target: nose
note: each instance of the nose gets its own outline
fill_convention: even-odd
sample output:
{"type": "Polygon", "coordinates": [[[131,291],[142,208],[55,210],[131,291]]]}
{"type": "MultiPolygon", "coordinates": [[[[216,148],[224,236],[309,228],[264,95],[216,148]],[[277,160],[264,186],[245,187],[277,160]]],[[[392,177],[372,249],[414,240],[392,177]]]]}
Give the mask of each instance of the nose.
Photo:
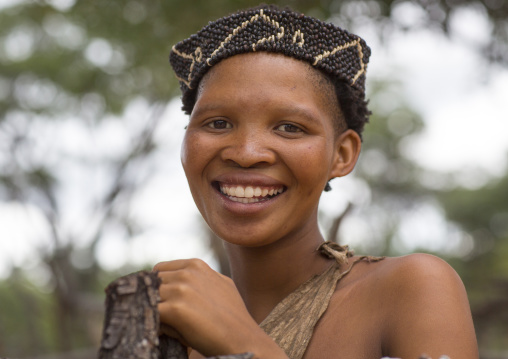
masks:
{"type": "Polygon", "coordinates": [[[221,156],[222,160],[244,168],[259,167],[268,166],[272,164],[276,161],[276,155],[271,145],[270,134],[261,130],[252,131],[246,130],[242,130],[231,134],[227,140],[226,146],[222,149],[221,156]]]}

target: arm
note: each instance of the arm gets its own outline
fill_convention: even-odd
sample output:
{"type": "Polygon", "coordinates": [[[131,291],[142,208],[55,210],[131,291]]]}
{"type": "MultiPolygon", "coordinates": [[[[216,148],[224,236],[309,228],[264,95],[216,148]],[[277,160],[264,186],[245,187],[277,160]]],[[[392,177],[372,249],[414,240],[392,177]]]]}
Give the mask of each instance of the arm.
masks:
{"type": "Polygon", "coordinates": [[[193,259],[158,263],[153,270],[157,270],[162,281],[160,288],[161,301],[158,306],[163,330],[166,334],[175,337],[206,356],[233,354],[248,352],[253,352],[256,358],[282,358],[287,359],[285,353],[277,346],[273,340],[264,333],[248,312],[240,295],[231,279],[220,274],[213,270],[201,260],[193,259]]]}
{"type": "Polygon", "coordinates": [[[387,354],[392,357],[407,358],[418,358],[422,353],[434,358],[438,358],[442,355],[447,355],[453,359],[478,359],[478,351],[474,329],[467,297],[463,284],[454,270],[444,261],[434,256],[422,254],[416,254],[397,259],[390,270],[388,276],[387,295],[391,300],[392,304],[387,315],[385,341],[385,349],[387,354]]]}

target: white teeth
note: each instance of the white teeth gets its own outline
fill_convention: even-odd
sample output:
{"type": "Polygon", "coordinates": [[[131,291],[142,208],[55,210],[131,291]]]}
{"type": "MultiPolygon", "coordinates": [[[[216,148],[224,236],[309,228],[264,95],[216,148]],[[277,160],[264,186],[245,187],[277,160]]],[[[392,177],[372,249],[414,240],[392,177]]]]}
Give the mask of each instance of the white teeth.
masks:
{"type": "Polygon", "coordinates": [[[246,198],[230,197],[229,199],[235,202],[246,203],[244,204],[251,203],[256,203],[260,201],[260,199],[258,198],[246,198]]]}
{"type": "Polygon", "coordinates": [[[243,187],[238,186],[237,188],[236,186],[236,190],[235,195],[236,197],[240,197],[240,198],[244,197],[245,193],[245,191],[243,187]]]}
{"type": "Polygon", "coordinates": [[[247,198],[252,198],[254,195],[254,190],[251,186],[245,188],[244,196],[247,198]]]}
{"type": "Polygon", "coordinates": [[[282,187],[275,189],[274,188],[270,189],[258,187],[249,186],[245,187],[239,186],[226,187],[221,185],[220,190],[223,194],[228,195],[230,199],[237,202],[246,203],[251,203],[258,202],[261,200],[267,199],[266,196],[274,196],[284,191],[284,188],[282,187]]]}

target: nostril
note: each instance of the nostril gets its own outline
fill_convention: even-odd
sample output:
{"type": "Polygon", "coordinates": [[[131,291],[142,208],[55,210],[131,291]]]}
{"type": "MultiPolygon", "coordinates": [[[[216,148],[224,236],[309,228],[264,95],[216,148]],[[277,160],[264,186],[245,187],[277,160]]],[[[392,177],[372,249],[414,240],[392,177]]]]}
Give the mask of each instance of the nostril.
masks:
{"type": "Polygon", "coordinates": [[[250,168],[266,166],[272,164],[276,161],[276,155],[269,147],[249,144],[243,144],[241,145],[224,148],[221,154],[222,160],[230,164],[243,168],[250,168]]]}

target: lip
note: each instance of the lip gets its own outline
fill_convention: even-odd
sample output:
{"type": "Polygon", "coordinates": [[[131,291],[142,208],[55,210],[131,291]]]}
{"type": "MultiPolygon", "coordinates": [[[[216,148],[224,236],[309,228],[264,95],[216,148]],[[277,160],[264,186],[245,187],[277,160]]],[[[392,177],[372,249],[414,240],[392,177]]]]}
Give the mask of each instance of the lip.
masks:
{"type": "Polygon", "coordinates": [[[286,191],[278,195],[267,200],[253,203],[244,203],[232,201],[218,189],[218,183],[230,185],[255,186],[266,187],[283,187],[287,190],[287,186],[284,183],[269,176],[257,173],[235,172],[220,175],[213,179],[211,186],[215,189],[215,193],[222,205],[227,211],[240,216],[245,216],[258,214],[277,204],[281,197],[285,195],[286,191]]]}

